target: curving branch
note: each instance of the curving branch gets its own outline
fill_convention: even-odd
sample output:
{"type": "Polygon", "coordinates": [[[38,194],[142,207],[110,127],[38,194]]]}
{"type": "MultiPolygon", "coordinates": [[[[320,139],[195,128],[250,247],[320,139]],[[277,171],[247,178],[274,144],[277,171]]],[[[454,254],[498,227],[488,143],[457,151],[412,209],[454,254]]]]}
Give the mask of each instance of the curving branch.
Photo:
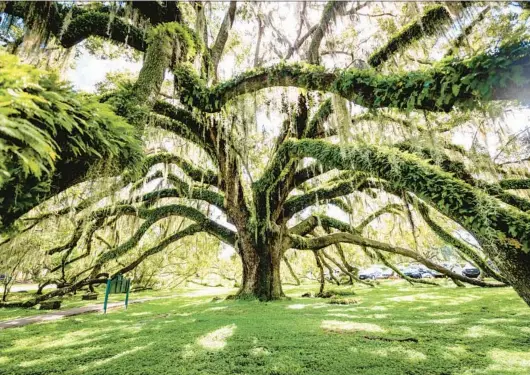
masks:
{"type": "Polygon", "coordinates": [[[181,137],[195,144],[204,149],[214,162],[217,160],[216,155],[216,145],[212,127],[209,127],[189,111],[175,106],[164,101],[155,101],[153,108],[154,114],[151,121],[152,125],[172,132],[181,137]]]}
{"type": "Polygon", "coordinates": [[[181,101],[207,112],[218,112],[229,101],[238,96],[271,87],[288,86],[335,93],[359,105],[369,108],[389,107],[404,110],[421,109],[429,111],[449,111],[455,106],[472,107],[485,100],[525,100],[530,89],[529,85],[518,77],[530,75],[530,49],[528,40],[523,39],[517,42],[511,42],[501,46],[494,52],[480,54],[466,60],[455,59],[442,61],[427,70],[395,74],[381,75],[370,70],[350,69],[334,72],[329,72],[318,66],[296,64],[292,65],[281,64],[266,68],[262,68],[247,72],[236,78],[209,88],[191,71],[184,68],[174,71],[181,101]]]}
{"type": "Polygon", "coordinates": [[[453,272],[435,263],[415,252],[411,250],[386,244],[375,240],[368,239],[359,235],[345,232],[334,233],[314,238],[305,238],[295,235],[291,235],[292,247],[299,250],[310,250],[315,251],[337,243],[349,243],[361,246],[364,246],[391,253],[397,254],[411,258],[425,265],[429,268],[445,274],[454,279],[482,287],[506,287],[506,284],[493,284],[470,278],[453,272]]]}
{"type": "Polygon", "coordinates": [[[502,186],[498,184],[477,180],[472,175],[467,169],[464,163],[453,160],[443,152],[439,152],[431,148],[418,146],[408,142],[403,142],[396,145],[400,150],[416,154],[427,160],[430,160],[430,163],[439,165],[443,170],[451,173],[458,178],[473,186],[481,189],[505,203],[513,206],[523,211],[530,211],[530,201],[509,192],[504,191],[502,186]]]}
{"type": "Polygon", "coordinates": [[[352,193],[359,190],[359,185],[365,180],[365,176],[361,174],[357,174],[353,177],[342,180],[332,184],[328,184],[322,187],[316,188],[304,194],[290,198],[285,203],[283,207],[283,217],[288,219],[297,213],[315,204],[352,193]]]}
{"type": "Polygon", "coordinates": [[[499,186],[503,189],[507,190],[516,189],[523,189],[525,190],[530,189],[530,179],[506,179],[499,181],[499,186]]]}
{"type": "Polygon", "coordinates": [[[407,281],[411,284],[418,283],[430,285],[439,286],[439,284],[435,282],[432,282],[427,280],[419,279],[415,279],[403,274],[400,269],[390,262],[381,252],[381,251],[376,249],[375,252],[378,257],[384,265],[391,269],[398,275],[402,278],[407,281]]]}
{"type": "MultiPolygon", "coordinates": [[[[151,167],[157,164],[175,164],[189,177],[194,181],[201,184],[205,184],[214,186],[218,186],[219,182],[217,173],[211,170],[198,167],[191,162],[177,155],[170,153],[163,152],[147,156],[142,167],[147,171],[151,167]]],[[[144,182],[141,179],[139,183],[144,182]]]]}
{"type": "Polygon", "coordinates": [[[144,37],[144,32],[135,26],[125,22],[119,18],[111,18],[111,14],[94,11],[88,11],[73,18],[59,40],[62,47],[69,48],[83,41],[91,36],[97,36],[120,43],[128,45],[136,50],[144,52],[147,48],[147,44],[144,37]]]}
{"type": "Polygon", "coordinates": [[[373,221],[377,219],[381,216],[388,213],[391,214],[395,214],[400,215],[403,208],[402,204],[389,204],[374,212],[365,218],[356,228],[357,231],[362,232],[364,228],[370,224],[373,221]]]}
{"type": "Polygon", "coordinates": [[[517,241],[525,248],[530,248],[530,234],[526,229],[530,224],[530,215],[515,209],[501,206],[497,200],[482,193],[476,189],[444,172],[437,167],[428,164],[416,156],[380,146],[363,145],[359,146],[344,146],[331,144],[325,141],[304,139],[299,141],[289,140],[283,144],[282,151],[300,157],[313,157],[329,168],[333,167],[343,170],[354,170],[385,179],[392,185],[412,192],[454,220],[479,232],[489,228],[502,232],[517,241]],[[490,207],[491,210],[484,212],[481,207],[490,207]],[[448,190],[452,195],[446,197],[448,190]]]}
{"type": "MultiPolygon", "coordinates": [[[[51,2],[47,9],[47,22],[45,26],[47,33],[54,35],[63,48],[70,48],[91,36],[97,36],[127,45],[139,51],[145,52],[147,48],[144,31],[129,22],[122,19],[127,13],[124,7],[118,8],[105,5],[88,9],[79,6],[57,2],[51,2]],[[69,21],[65,20],[70,17],[69,21]]],[[[131,4],[132,8],[138,10],[140,15],[152,25],[167,22],[181,22],[181,12],[176,2],[167,1],[162,4],[158,2],[149,3],[134,0],[131,4]]],[[[23,19],[28,25],[32,24],[34,16],[32,7],[26,3],[13,1],[7,1],[2,11],[7,14],[23,19]]]]}
{"type": "Polygon", "coordinates": [[[137,208],[137,216],[146,220],[140,227],[127,241],[113,249],[101,255],[96,259],[94,267],[99,267],[108,261],[113,260],[123,255],[136,246],[148,229],[158,221],[171,216],[178,216],[186,218],[202,225],[205,231],[213,235],[222,241],[234,246],[236,239],[236,234],[231,230],[209,219],[202,213],[198,210],[188,206],[178,205],[169,205],[158,208],[152,209],[137,208]]]}
{"type": "Polygon", "coordinates": [[[131,271],[135,268],[146,259],[164,250],[168,246],[173,243],[185,237],[193,235],[200,232],[204,231],[205,228],[200,224],[192,224],[186,228],[175,233],[159,242],[157,245],[149,249],[143,253],[136,259],[132,262],[126,266],[122,267],[121,269],[114,273],[113,277],[119,274],[124,274],[131,271]]]}
{"type": "Polygon", "coordinates": [[[333,21],[337,14],[341,12],[345,8],[346,2],[338,1],[330,1],[326,3],[319,22],[316,29],[313,34],[312,37],[307,56],[307,59],[310,64],[319,64],[320,60],[319,49],[320,49],[320,45],[324,37],[325,33],[329,28],[330,23],[333,21]]]}
{"type": "Polygon", "coordinates": [[[466,258],[470,259],[473,263],[487,274],[499,281],[509,285],[509,281],[493,269],[482,256],[477,253],[475,249],[453,236],[445,230],[430,217],[429,209],[426,205],[416,200],[415,202],[422,217],[429,227],[445,242],[453,247],[466,258]]]}

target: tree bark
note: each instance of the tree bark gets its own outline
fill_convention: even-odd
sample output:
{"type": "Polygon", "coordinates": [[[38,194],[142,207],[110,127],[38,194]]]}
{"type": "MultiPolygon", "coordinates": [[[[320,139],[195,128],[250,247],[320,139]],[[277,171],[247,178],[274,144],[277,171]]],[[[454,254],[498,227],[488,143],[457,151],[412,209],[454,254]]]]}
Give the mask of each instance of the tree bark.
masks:
{"type": "Polygon", "coordinates": [[[257,243],[242,238],[240,244],[240,254],[243,266],[242,283],[236,297],[241,299],[252,298],[256,298],[262,301],[278,300],[284,295],[281,287],[280,266],[282,258],[282,248],[278,239],[276,236],[262,235],[260,233],[257,243]]]}

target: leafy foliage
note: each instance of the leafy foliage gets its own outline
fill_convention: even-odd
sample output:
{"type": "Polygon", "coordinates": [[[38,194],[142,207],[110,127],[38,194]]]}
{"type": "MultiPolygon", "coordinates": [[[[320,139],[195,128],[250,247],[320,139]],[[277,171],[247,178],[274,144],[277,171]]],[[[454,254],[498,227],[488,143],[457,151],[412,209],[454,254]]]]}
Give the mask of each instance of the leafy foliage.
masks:
{"type": "Polygon", "coordinates": [[[58,80],[56,75],[36,69],[28,65],[18,63],[17,58],[5,53],[0,53],[0,133],[0,203],[3,225],[9,225],[12,220],[33,207],[51,194],[59,192],[67,188],[87,174],[90,168],[102,164],[120,169],[140,163],[142,156],[139,140],[133,128],[115,114],[108,105],[99,103],[95,99],[77,94],[66,84],[58,80]]]}

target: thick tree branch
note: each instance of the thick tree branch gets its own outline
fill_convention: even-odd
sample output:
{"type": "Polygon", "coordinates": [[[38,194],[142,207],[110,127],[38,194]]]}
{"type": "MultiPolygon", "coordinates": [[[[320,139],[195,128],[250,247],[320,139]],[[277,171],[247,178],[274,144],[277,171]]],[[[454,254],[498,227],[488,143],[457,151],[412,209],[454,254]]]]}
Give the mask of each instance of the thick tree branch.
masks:
{"type": "Polygon", "coordinates": [[[515,209],[501,206],[497,200],[484,194],[465,183],[411,155],[380,147],[366,145],[360,146],[345,146],[335,145],[319,140],[305,140],[295,141],[291,140],[285,142],[282,147],[284,152],[301,157],[313,157],[329,168],[334,167],[344,170],[349,169],[367,173],[380,178],[385,178],[393,185],[412,192],[422,199],[435,207],[443,213],[466,227],[478,232],[483,232],[488,229],[501,232],[519,243],[522,249],[517,251],[526,252],[530,247],[530,215],[515,209]],[[447,191],[451,191],[451,195],[446,197],[447,191]],[[482,207],[491,207],[483,211],[482,207]],[[396,173],[398,167],[400,172],[396,173]]]}
{"type": "Polygon", "coordinates": [[[492,277],[501,282],[509,284],[509,281],[499,274],[489,265],[485,259],[476,252],[476,250],[453,236],[445,230],[437,223],[432,218],[429,213],[429,208],[424,204],[420,202],[417,202],[418,210],[427,224],[443,241],[452,246],[459,252],[469,259],[482,270],[492,277]]]}
{"type": "Polygon", "coordinates": [[[440,5],[428,9],[421,18],[405,26],[382,47],[370,56],[368,63],[374,67],[378,67],[390,58],[394,54],[399,51],[405,49],[415,41],[420,39],[425,36],[429,36],[433,35],[439,30],[442,25],[448,24],[451,20],[451,16],[444,6],[440,5]]]}
{"type": "Polygon", "coordinates": [[[198,167],[191,162],[177,155],[171,153],[163,152],[147,156],[144,163],[144,169],[147,171],[150,167],[160,163],[177,165],[184,173],[197,183],[210,185],[214,186],[218,186],[219,183],[217,173],[211,170],[198,167]]]}
{"type": "Polygon", "coordinates": [[[318,26],[315,31],[312,37],[308,52],[307,59],[310,64],[319,64],[320,59],[319,54],[320,45],[324,37],[326,31],[329,29],[330,25],[329,25],[338,13],[344,8],[346,3],[341,1],[329,1],[325,6],[320,19],[318,26]]]}
{"type": "Polygon", "coordinates": [[[382,75],[369,70],[350,69],[337,72],[329,72],[318,66],[296,65],[278,65],[249,72],[209,89],[189,71],[182,69],[175,72],[178,84],[178,91],[182,101],[207,112],[218,112],[230,100],[238,96],[271,87],[288,86],[335,93],[359,105],[370,108],[392,107],[404,110],[421,109],[432,111],[449,111],[455,106],[472,107],[485,100],[525,100],[529,95],[530,85],[517,77],[530,75],[530,50],[527,39],[503,45],[493,53],[483,53],[466,60],[445,60],[426,70],[406,73],[382,75]]]}
{"type": "Polygon", "coordinates": [[[113,276],[120,274],[124,274],[131,271],[135,268],[147,258],[156,254],[164,250],[168,246],[173,243],[185,237],[193,235],[200,232],[204,231],[204,227],[200,224],[192,224],[186,228],[175,233],[168,237],[164,239],[155,246],[151,248],[143,253],[136,259],[132,262],[126,266],[115,272],[113,276]]]}
{"type": "Polygon", "coordinates": [[[137,231],[127,241],[115,248],[99,256],[95,262],[95,267],[100,266],[109,261],[117,258],[121,256],[137,245],[140,240],[150,227],[160,220],[172,216],[180,216],[191,220],[203,226],[205,231],[217,237],[222,241],[232,245],[235,245],[236,234],[229,229],[212,221],[199,211],[188,206],[178,205],[170,205],[152,209],[147,209],[139,208],[137,212],[139,217],[145,220],[137,231]]]}
{"type": "Polygon", "coordinates": [[[330,199],[350,194],[358,190],[359,188],[359,184],[363,182],[365,178],[365,176],[359,174],[351,178],[344,180],[318,188],[312,190],[302,195],[292,197],[286,201],[283,207],[283,218],[289,218],[308,207],[309,207],[320,202],[325,202],[330,199]]]}

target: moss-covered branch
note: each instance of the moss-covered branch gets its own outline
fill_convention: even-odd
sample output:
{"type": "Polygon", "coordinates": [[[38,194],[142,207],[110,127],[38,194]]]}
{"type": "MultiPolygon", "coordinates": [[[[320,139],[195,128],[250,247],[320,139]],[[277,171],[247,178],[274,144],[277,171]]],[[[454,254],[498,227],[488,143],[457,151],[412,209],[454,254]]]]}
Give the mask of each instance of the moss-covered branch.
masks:
{"type": "Polygon", "coordinates": [[[170,188],[158,190],[145,194],[133,200],[134,203],[139,202],[145,202],[149,205],[158,200],[164,198],[184,198],[198,200],[202,200],[215,206],[222,211],[225,211],[224,202],[224,196],[221,194],[202,187],[191,186],[173,174],[171,174],[166,177],[176,188],[170,188]]]}
{"type": "Polygon", "coordinates": [[[160,220],[172,216],[178,216],[186,218],[202,225],[205,231],[217,237],[222,241],[232,245],[236,242],[236,234],[229,229],[212,221],[199,211],[189,206],[177,205],[170,205],[152,209],[148,209],[138,208],[138,217],[146,219],[139,228],[127,241],[115,248],[101,255],[96,259],[95,266],[100,266],[108,261],[113,260],[123,255],[136,246],[140,240],[150,227],[160,220]]]}
{"type": "Polygon", "coordinates": [[[356,234],[339,232],[314,238],[305,238],[291,234],[292,247],[301,250],[318,250],[337,243],[349,243],[361,246],[364,246],[408,257],[416,260],[429,268],[447,275],[452,278],[474,285],[485,287],[505,287],[507,284],[494,284],[475,279],[469,278],[451,271],[433,262],[414,251],[369,239],[356,234]]]}
{"type": "Polygon", "coordinates": [[[330,199],[350,194],[358,190],[359,184],[363,182],[365,178],[364,176],[360,174],[348,179],[339,181],[332,184],[314,189],[302,195],[292,197],[286,201],[283,210],[283,214],[284,218],[289,218],[306,208],[316,204],[320,202],[324,202],[330,199]]]}
{"type": "Polygon", "coordinates": [[[219,185],[217,173],[209,169],[202,169],[191,162],[175,154],[164,152],[155,154],[149,155],[145,158],[143,166],[146,173],[149,169],[149,168],[157,164],[175,164],[188,176],[197,183],[215,186],[219,185]]]}
{"type": "Polygon", "coordinates": [[[372,70],[349,69],[344,71],[330,72],[321,67],[301,64],[291,65],[280,64],[275,66],[249,71],[231,80],[209,88],[189,69],[180,66],[174,73],[176,78],[175,82],[182,102],[196,107],[207,112],[218,112],[229,101],[237,96],[258,91],[267,87],[288,86],[335,93],[359,105],[370,108],[390,107],[405,110],[422,109],[430,111],[449,111],[455,106],[473,107],[482,101],[525,99],[530,87],[528,82],[524,78],[530,74],[530,47],[527,39],[508,42],[491,52],[486,52],[465,60],[453,59],[444,60],[435,64],[431,69],[404,73],[383,75],[372,70]]]}
{"type": "Polygon", "coordinates": [[[158,116],[152,118],[151,124],[157,127],[168,130],[185,139],[190,141],[205,150],[212,158],[215,162],[217,160],[216,153],[216,144],[213,138],[212,129],[210,128],[189,111],[179,108],[164,101],[157,101],[152,109],[158,116]]]}
{"type": "Polygon", "coordinates": [[[496,264],[510,283],[526,302],[530,304],[530,290],[522,275],[530,275],[530,215],[515,208],[503,204],[497,199],[443,171],[438,167],[430,165],[416,156],[385,147],[364,145],[358,146],[345,146],[335,145],[319,140],[291,140],[284,143],[283,151],[299,157],[311,157],[328,166],[344,170],[350,169],[360,171],[385,180],[394,189],[411,191],[421,199],[461,225],[473,235],[486,241],[489,246],[481,245],[485,252],[496,264]]]}
{"type": "Polygon", "coordinates": [[[472,261],[473,263],[490,276],[501,282],[508,284],[509,282],[501,275],[497,273],[478,252],[462,241],[454,237],[433,220],[429,213],[429,208],[424,204],[418,201],[418,210],[426,223],[443,241],[452,246],[466,258],[472,261]]]}
{"type": "Polygon", "coordinates": [[[173,243],[181,239],[195,234],[204,231],[204,227],[200,224],[192,224],[186,228],[175,233],[165,238],[161,241],[155,246],[149,249],[143,253],[135,260],[119,270],[120,271],[115,272],[113,276],[120,274],[124,274],[133,270],[147,258],[156,254],[164,250],[168,246],[173,243]]]}
{"type": "MultiPolygon", "coordinates": [[[[395,146],[401,150],[416,154],[436,165],[440,166],[443,170],[452,173],[456,177],[475,187],[477,187],[507,204],[511,205],[523,211],[530,211],[530,201],[509,192],[503,191],[504,188],[498,184],[485,182],[474,178],[472,174],[467,169],[464,163],[450,159],[443,151],[439,151],[431,148],[415,145],[409,142],[403,142],[395,146]]],[[[504,183],[507,185],[510,183],[504,183]]]]}
{"type": "Polygon", "coordinates": [[[428,164],[418,157],[388,148],[367,145],[363,146],[341,146],[318,140],[307,140],[295,141],[291,140],[283,144],[284,151],[299,157],[313,157],[329,167],[334,167],[344,170],[350,169],[364,172],[376,177],[383,178],[395,186],[412,192],[438,209],[445,214],[463,225],[477,232],[487,234],[489,229],[496,231],[498,236],[501,232],[505,241],[516,241],[522,251],[527,252],[530,248],[530,215],[509,207],[503,207],[497,200],[444,172],[437,167],[428,164]]]}
{"type": "Polygon", "coordinates": [[[362,232],[364,228],[370,224],[370,223],[378,218],[383,215],[388,213],[393,214],[398,214],[398,215],[402,213],[403,206],[400,204],[389,204],[374,212],[368,216],[356,227],[357,231],[362,232]]]}
{"type": "Polygon", "coordinates": [[[127,23],[119,18],[112,19],[110,14],[97,11],[87,11],[72,19],[68,27],[59,39],[62,46],[66,48],[70,48],[91,36],[98,36],[103,38],[112,40],[116,42],[126,44],[139,51],[145,51],[147,44],[144,37],[144,32],[135,26],[127,23]]]}
{"type": "Polygon", "coordinates": [[[385,45],[369,57],[368,62],[372,67],[377,67],[389,60],[392,55],[399,51],[403,51],[415,41],[428,36],[432,36],[439,31],[442,26],[451,22],[451,17],[445,6],[440,5],[429,8],[419,19],[408,24],[395,34],[390,39],[385,45]]]}
{"type": "MultiPolygon", "coordinates": [[[[30,26],[36,23],[45,23],[46,33],[55,36],[63,47],[69,48],[92,36],[97,36],[127,45],[139,51],[145,51],[147,47],[144,30],[133,24],[126,18],[127,12],[125,8],[130,5],[121,6],[97,5],[89,7],[83,7],[72,4],[57,2],[51,2],[50,6],[45,6],[46,12],[35,14],[36,10],[28,2],[7,1],[2,11],[7,14],[24,19],[24,23],[30,26]],[[43,19],[36,22],[35,17],[42,17],[43,19]]],[[[148,3],[135,1],[131,3],[131,7],[139,12],[141,18],[148,21],[151,25],[172,22],[180,22],[182,17],[177,2],[168,2],[162,5],[157,2],[148,3]]]]}
{"type": "Polygon", "coordinates": [[[507,190],[514,189],[523,189],[525,190],[530,189],[530,179],[504,179],[499,182],[499,186],[503,189],[507,190]]]}

